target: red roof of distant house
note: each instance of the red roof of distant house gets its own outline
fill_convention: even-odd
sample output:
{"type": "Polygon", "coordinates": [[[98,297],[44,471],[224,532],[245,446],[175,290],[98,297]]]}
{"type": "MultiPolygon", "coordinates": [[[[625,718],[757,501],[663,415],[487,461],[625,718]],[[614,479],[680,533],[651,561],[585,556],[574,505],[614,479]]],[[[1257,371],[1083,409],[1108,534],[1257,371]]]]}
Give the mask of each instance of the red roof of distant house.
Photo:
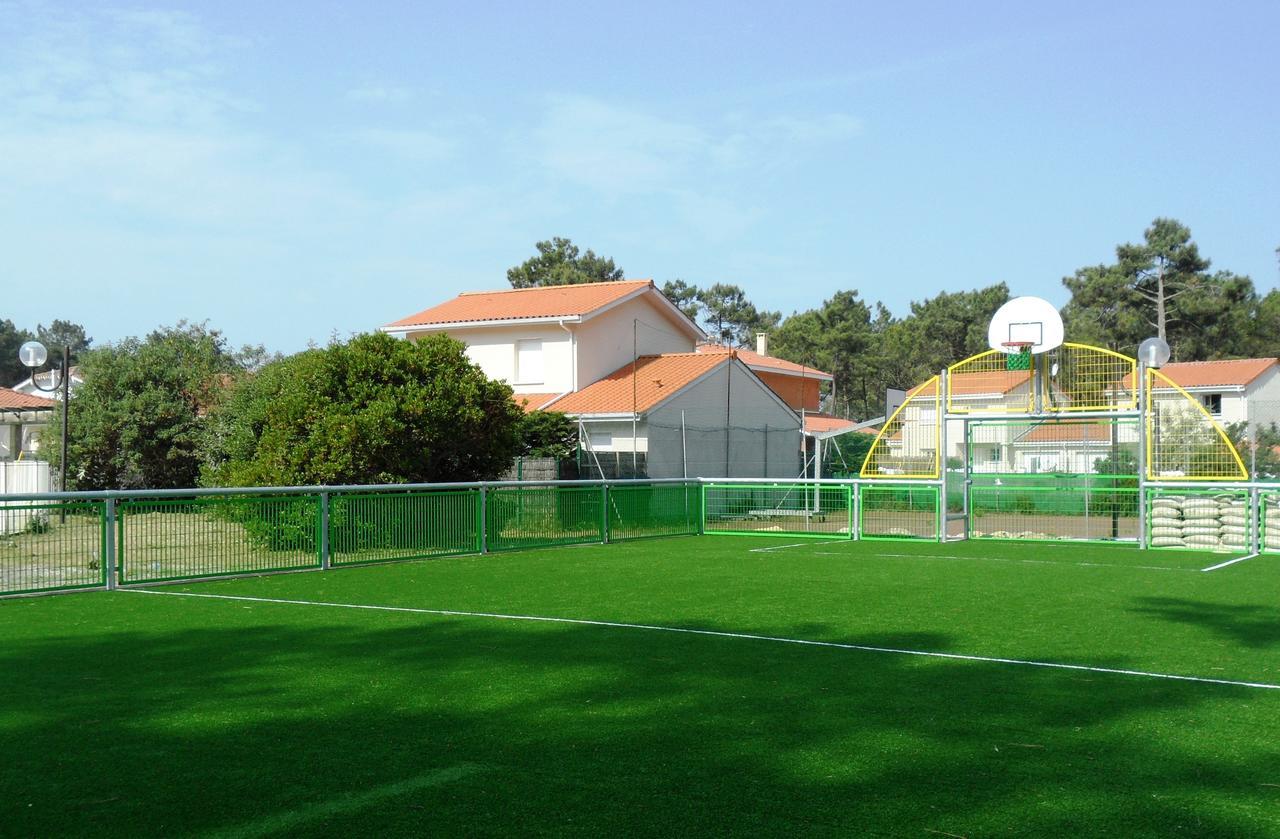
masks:
{"type": "Polygon", "coordinates": [[[517,393],[512,395],[512,399],[527,412],[539,410],[562,394],[556,393],[517,393]]]}
{"type": "MultiPolygon", "coordinates": [[[[1247,386],[1274,366],[1280,363],[1280,359],[1270,358],[1237,359],[1210,361],[1169,363],[1160,368],[1159,372],[1183,388],[1206,387],[1240,387],[1247,386]]],[[[1132,376],[1125,376],[1124,387],[1132,387],[1132,376]]],[[[1157,377],[1156,386],[1161,384],[1157,377]]]]}
{"type": "Polygon", "coordinates": [[[596,414],[643,413],[676,393],[701,376],[730,361],[733,353],[672,353],[652,356],[641,356],[635,366],[633,383],[633,365],[629,363],[603,378],[576,392],[568,394],[546,405],[545,409],[574,414],[596,414]]]}
{"type": "Polygon", "coordinates": [[[1047,422],[1035,426],[1019,438],[1019,442],[1089,442],[1106,443],[1112,439],[1113,424],[1104,422],[1047,422]]]}
{"type": "Polygon", "coordinates": [[[1031,372],[1024,370],[1016,371],[998,370],[996,371],[964,372],[951,374],[948,379],[952,395],[1006,394],[1029,381],[1031,372]]]}
{"type": "Polygon", "coordinates": [[[740,349],[734,350],[730,347],[714,343],[705,343],[697,345],[697,353],[720,353],[735,352],[741,361],[754,369],[812,378],[828,381],[833,379],[831,374],[815,368],[771,356],[765,356],[748,349],[740,349]]]}
{"type": "Polygon", "coordinates": [[[50,410],[56,407],[57,400],[21,393],[8,388],[0,388],[0,409],[13,410],[50,410]]]}
{"type": "Polygon", "coordinates": [[[824,434],[835,431],[853,431],[856,424],[854,421],[824,414],[806,414],[804,418],[804,429],[807,434],[824,434]]]}
{"type": "Polygon", "coordinates": [[[463,293],[453,299],[391,323],[385,329],[421,326],[440,326],[449,324],[548,318],[573,318],[587,315],[646,289],[655,288],[653,280],[634,280],[463,293]]]}

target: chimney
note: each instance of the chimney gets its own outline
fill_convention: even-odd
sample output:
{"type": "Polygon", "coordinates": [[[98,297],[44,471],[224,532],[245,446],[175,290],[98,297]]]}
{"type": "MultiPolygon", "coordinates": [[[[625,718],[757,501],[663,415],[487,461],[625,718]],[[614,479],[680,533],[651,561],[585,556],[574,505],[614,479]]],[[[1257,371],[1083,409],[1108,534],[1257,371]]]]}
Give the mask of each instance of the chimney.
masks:
{"type": "Polygon", "coordinates": [[[769,353],[769,349],[768,334],[763,332],[756,333],[756,351],[759,355],[768,357],[769,353]]]}

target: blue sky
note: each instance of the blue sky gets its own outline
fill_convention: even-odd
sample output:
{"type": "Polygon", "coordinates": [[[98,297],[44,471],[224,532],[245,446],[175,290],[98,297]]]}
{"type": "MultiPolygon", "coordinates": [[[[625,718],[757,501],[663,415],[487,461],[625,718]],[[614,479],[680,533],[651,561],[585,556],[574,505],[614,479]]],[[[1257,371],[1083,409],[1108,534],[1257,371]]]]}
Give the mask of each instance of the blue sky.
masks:
{"type": "Polygon", "coordinates": [[[208,320],[232,340],[285,351],[377,326],[469,289],[506,287],[505,270],[533,253],[533,242],[558,235],[615,258],[631,277],[740,284],[759,305],[790,313],[851,287],[903,314],[911,300],[997,282],[1062,304],[1061,276],[1110,256],[1160,214],[1182,219],[1216,267],[1249,274],[1263,291],[1276,286],[1280,232],[1279,4],[1004,3],[552,4],[245,2],[124,6],[0,2],[0,313],[26,327],[61,316],[84,323],[98,341],[114,340],[182,319],[208,320]]]}

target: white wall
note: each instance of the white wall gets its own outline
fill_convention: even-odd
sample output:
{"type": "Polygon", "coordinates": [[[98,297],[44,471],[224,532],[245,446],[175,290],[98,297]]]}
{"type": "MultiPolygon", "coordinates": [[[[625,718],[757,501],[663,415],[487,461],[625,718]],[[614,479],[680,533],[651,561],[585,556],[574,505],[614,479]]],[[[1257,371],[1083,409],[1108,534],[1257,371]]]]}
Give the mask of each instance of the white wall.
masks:
{"type": "MultiPolygon", "coordinates": [[[[6,494],[44,493],[51,491],[51,478],[50,463],[41,461],[30,461],[16,462],[0,462],[0,497],[6,494]]],[[[34,516],[43,514],[39,511],[24,509],[6,509],[7,505],[0,501],[0,535],[24,531],[34,516]]]]}
{"type": "Polygon", "coordinates": [[[648,472],[651,477],[682,477],[686,468],[682,453],[681,415],[684,411],[685,436],[683,450],[687,452],[687,474],[691,477],[761,477],[794,478],[801,474],[800,418],[784,404],[740,362],[736,361],[721,367],[649,413],[647,425],[649,440],[648,472]],[[729,459],[726,464],[726,399],[728,399],[728,441],[729,459]]]}
{"type": "Polygon", "coordinates": [[[663,353],[694,352],[696,343],[692,338],[685,336],[678,325],[670,319],[667,312],[652,301],[649,295],[642,295],[592,318],[581,324],[573,326],[578,336],[578,359],[579,389],[633,362],[633,334],[638,355],[650,355],[663,353]]]}
{"type": "MultiPolygon", "coordinates": [[[[508,382],[516,393],[562,393],[573,389],[573,351],[569,334],[557,324],[532,324],[525,326],[480,327],[461,329],[445,333],[467,345],[467,354],[490,378],[508,382]],[[543,355],[543,376],[537,380],[517,380],[516,342],[522,339],[541,339],[543,355]]],[[[433,332],[410,332],[407,337],[413,341],[433,332]]]]}
{"type": "MultiPolygon", "coordinates": [[[[1247,404],[1247,418],[1251,424],[1269,425],[1274,422],[1280,423],[1280,372],[1274,366],[1252,383],[1246,392],[1247,404]]],[[[1224,413],[1226,408],[1224,397],[1224,413]]]]}
{"type": "Polygon", "coordinates": [[[575,390],[575,355],[577,371],[576,389],[581,389],[630,363],[633,359],[633,345],[640,355],[695,351],[695,340],[685,336],[666,310],[653,302],[648,295],[642,295],[581,323],[568,323],[564,326],[573,332],[574,338],[558,324],[535,324],[408,332],[406,337],[413,340],[442,331],[467,345],[468,356],[491,378],[506,381],[516,393],[560,393],[575,390]],[[537,381],[518,376],[516,342],[522,339],[540,339],[543,347],[543,376],[537,381]]]}

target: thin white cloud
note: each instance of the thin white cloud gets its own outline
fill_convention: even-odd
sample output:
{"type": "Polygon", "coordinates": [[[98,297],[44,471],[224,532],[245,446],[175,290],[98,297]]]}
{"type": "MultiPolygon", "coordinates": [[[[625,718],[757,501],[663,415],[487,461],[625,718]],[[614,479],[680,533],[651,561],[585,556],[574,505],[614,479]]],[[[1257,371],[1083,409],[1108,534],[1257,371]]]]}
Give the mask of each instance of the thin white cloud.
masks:
{"type": "Polygon", "coordinates": [[[382,128],[366,128],[357,130],[351,134],[352,139],[376,153],[389,154],[405,160],[420,162],[434,162],[446,159],[452,156],[456,150],[457,144],[450,138],[429,131],[382,128]]]}
{"type": "Polygon", "coordinates": [[[357,87],[347,90],[344,95],[346,99],[353,102],[379,104],[400,104],[408,102],[414,98],[414,91],[407,87],[394,85],[372,84],[357,87]]]}
{"type": "Polygon", "coordinates": [[[705,125],[678,120],[585,97],[559,97],[552,99],[534,135],[539,162],[555,177],[611,194],[640,194],[687,188],[687,184],[709,173],[728,172],[795,163],[825,146],[847,142],[862,134],[862,122],[842,112],[811,115],[786,114],[750,119],[742,115],[728,115],[705,125]]]}

